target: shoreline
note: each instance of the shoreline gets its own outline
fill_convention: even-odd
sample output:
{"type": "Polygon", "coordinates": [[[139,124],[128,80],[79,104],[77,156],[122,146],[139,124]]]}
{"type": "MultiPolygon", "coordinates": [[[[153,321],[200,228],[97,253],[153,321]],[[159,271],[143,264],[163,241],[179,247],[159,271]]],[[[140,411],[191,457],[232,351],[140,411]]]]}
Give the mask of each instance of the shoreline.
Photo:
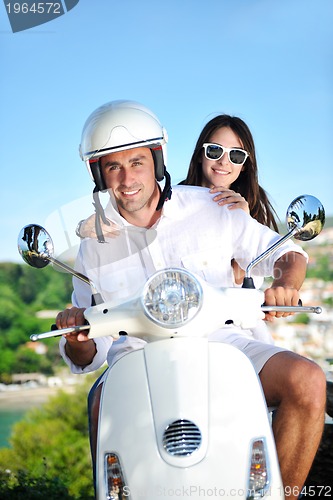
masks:
{"type": "Polygon", "coordinates": [[[0,411],[7,410],[13,410],[22,408],[22,409],[41,405],[47,401],[52,396],[61,390],[68,392],[74,392],[76,386],[71,386],[69,387],[46,387],[26,388],[2,391],[0,393],[0,411]]]}

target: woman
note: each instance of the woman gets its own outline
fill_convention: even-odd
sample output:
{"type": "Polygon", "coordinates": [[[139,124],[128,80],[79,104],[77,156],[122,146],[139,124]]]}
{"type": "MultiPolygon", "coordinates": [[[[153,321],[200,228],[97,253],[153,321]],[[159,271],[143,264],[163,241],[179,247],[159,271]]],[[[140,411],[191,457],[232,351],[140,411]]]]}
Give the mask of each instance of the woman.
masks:
{"type": "MultiPolygon", "coordinates": [[[[212,193],[218,193],[213,199],[221,205],[227,205],[229,209],[241,208],[261,223],[270,227],[278,232],[277,224],[274,216],[275,212],[264,189],[259,185],[257,164],[253,137],[248,127],[244,121],[237,117],[221,114],[209,121],[203,129],[198,139],[191,159],[187,177],[180,184],[210,187],[212,193]]],[[[234,272],[235,284],[242,284],[244,272],[234,260],[232,264],[234,272]]]]}
{"type": "Polygon", "coordinates": [[[237,117],[221,114],[209,121],[203,129],[198,139],[191,159],[187,177],[180,184],[200,186],[212,188],[211,191],[221,193],[213,199],[221,205],[229,205],[229,209],[241,208],[250,213],[253,218],[277,231],[277,224],[275,218],[275,213],[264,189],[259,185],[257,164],[253,137],[248,127],[244,121],[237,117]],[[223,148],[227,148],[225,152],[223,148]]]}

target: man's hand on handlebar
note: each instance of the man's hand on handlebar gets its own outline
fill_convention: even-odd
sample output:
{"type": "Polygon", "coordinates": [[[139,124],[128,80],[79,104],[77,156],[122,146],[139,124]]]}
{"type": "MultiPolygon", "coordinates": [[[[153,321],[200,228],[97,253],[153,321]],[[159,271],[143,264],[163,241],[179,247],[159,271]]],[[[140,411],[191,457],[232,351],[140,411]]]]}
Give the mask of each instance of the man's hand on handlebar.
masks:
{"type": "MultiPolygon", "coordinates": [[[[84,325],[86,321],[84,315],[85,308],[71,307],[73,308],[66,309],[58,314],[56,318],[56,325],[58,329],[67,328],[84,325]]],[[[80,342],[89,340],[87,336],[88,331],[84,332],[75,332],[64,335],[64,336],[68,342],[80,342]]]]}
{"type": "MultiPolygon", "coordinates": [[[[265,305],[270,306],[298,306],[300,297],[298,289],[292,288],[287,288],[280,286],[272,287],[265,290],[265,305]]],[[[292,312],[270,311],[265,314],[265,320],[270,322],[274,321],[274,318],[285,317],[296,314],[292,312]]]]}

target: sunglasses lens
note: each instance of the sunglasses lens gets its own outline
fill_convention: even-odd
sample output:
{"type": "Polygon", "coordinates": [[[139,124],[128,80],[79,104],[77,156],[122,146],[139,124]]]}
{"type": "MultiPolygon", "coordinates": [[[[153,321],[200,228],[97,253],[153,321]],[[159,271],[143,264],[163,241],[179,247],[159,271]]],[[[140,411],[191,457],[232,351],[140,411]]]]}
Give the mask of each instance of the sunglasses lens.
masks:
{"type": "Polygon", "coordinates": [[[230,161],[235,164],[240,165],[244,163],[246,159],[246,154],[244,151],[236,149],[232,150],[231,150],[229,154],[230,161]]]}
{"type": "Polygon", "coordinates": [[[206,149],[206,157],[212,160],[217,160],[221,157],[223,153],[223,149],[221,146],[215,145],[211,144],[213,145],[208,145],[206,149]]]}

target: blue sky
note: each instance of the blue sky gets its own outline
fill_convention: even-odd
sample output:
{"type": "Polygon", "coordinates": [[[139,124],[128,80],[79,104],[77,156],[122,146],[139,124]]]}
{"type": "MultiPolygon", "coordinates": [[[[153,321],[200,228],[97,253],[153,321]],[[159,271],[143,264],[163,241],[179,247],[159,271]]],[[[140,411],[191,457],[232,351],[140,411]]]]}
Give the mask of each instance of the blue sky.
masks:
{"type": "Polygon", "coordinates": [[[16,241],[20,227],[31,222],[44,223],[56,209],[91,193],[92,184],[78,151],[83,122],[94,109],[107,101],[124,98],[140,101],[156,113],[169,133],[168,168],[175,184],[184,178],[197,137],[205,123],[217,113],[228,113],[239,116],[247,122],[254,136],[258,158],[260,181],[282,219],[290,200],[305,192],[318,197],[324,205],[327,215],[333,215],[332,171],[333,105],[333,3],[329,0],[169,0],[163,3],[152,0],[81,0],[71,11],[55,20],[31,29],[13,34],[4,7],[0,4],[1,110],[1,232],[0,261],[18,260],[16,241]]]}

